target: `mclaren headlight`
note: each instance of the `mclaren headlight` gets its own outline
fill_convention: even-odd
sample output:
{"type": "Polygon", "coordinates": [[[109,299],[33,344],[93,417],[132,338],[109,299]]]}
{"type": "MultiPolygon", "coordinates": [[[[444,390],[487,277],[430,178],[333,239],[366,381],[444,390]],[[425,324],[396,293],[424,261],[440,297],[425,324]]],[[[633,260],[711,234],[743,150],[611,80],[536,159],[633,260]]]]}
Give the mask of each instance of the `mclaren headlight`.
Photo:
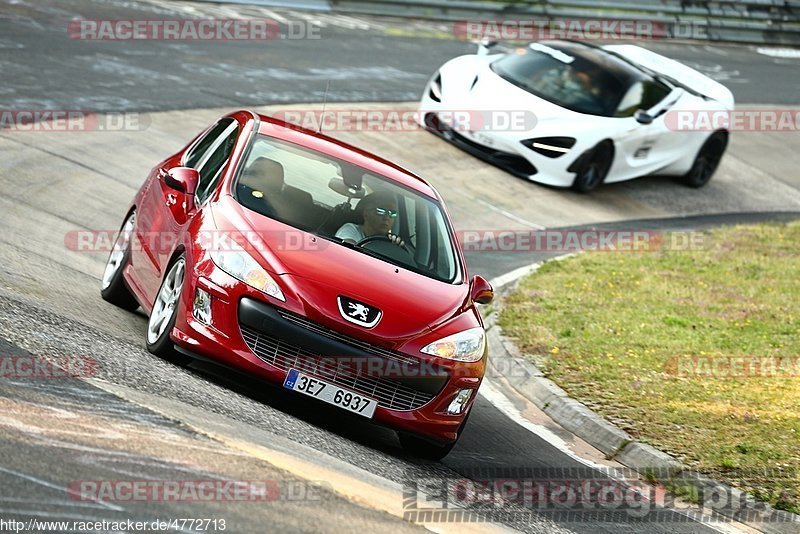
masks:
{"type": "Polygon", "coordinates": [[[538,153],[551,158],[557,158],[569,152],[576,143],[576,139],[569,137],[544,137],[542,138],[529,139],[522,141],[522,144],[538,153]]]}
{"type": "Polygon", "coordinates": [[[438,340],[427,345],[421,349],[423,353],[443,358],[464,362],[475,362],[481,359],[484,353],[486,341],[485,330],[481,327],[475,327],[438,340]]]}
{"type": "Polygon", "coordinates": [[[442,98],[442,91],[441,86],[442,82],[441,80],[441,76],[438,72],[436,76],[430,84],[429,95],[430,98],[437,102],[441,102],[442,98]]]}
{"type": "Polygon", "coordinates": [[[213,250],[210,254],[212,260],[216,266],[228,274],[254,288],[259,290],[272,297],[285,302],[285,296],[276,282],[250,255],[243,251],[225,251],[213,250]]]}

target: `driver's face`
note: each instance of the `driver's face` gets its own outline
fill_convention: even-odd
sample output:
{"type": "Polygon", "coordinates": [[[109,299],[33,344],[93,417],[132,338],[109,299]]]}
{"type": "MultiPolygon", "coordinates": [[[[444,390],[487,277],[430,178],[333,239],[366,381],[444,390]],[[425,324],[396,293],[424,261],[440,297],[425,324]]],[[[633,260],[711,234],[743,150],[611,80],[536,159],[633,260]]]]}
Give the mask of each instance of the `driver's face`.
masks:
{"type": "Polygon", "coordinates": [[[367,236],[374,235],[386,235],[392,229],[397,213],[397,206],[393,203],[386,203],[386,205],[365,209],[364,214],[364,231],[367,236]]]}

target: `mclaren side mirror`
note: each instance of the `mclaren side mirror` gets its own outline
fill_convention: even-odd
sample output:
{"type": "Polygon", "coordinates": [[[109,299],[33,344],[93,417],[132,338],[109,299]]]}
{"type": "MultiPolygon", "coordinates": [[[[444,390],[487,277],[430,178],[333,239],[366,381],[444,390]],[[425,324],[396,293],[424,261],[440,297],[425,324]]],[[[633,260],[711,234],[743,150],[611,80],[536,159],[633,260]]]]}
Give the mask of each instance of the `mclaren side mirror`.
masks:
{"type": "Polygon", "coordinates": [[[492,49],[498,45],[498,41],[492,41],[488,39],[484,38],[478,44],[478,48],[476,54],[480,56],[484,55],[488,55],[492,53],[492,49]]]}
{"type": "Polygon", "coordinates": [[[634,113],[634,117],[637,122],[644,125],[650,124],[654,121],[654,117],[643,110],[638,110],[634,113]]]}
{"type": "Polygon", "coordinates": [[[482,277],[476,274],[471,281],[471,298],[473,302],[480,304],[487,304],[493,301],[494,295],[493,289],[490,283],[482,277]]]}

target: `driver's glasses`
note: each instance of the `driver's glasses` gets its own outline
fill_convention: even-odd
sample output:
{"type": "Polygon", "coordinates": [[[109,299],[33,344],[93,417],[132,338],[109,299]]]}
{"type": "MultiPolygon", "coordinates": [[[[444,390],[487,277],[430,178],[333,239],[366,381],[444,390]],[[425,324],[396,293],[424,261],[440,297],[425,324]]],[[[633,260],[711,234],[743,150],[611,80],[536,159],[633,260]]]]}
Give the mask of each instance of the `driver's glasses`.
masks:
{"type": "Polygon", "coordinates": [[[375,212],[378,216],[385,217],[396,218],[398,215],[398,210],[393,210],[377,207],[379,208],[375,208],[375,212]]]}

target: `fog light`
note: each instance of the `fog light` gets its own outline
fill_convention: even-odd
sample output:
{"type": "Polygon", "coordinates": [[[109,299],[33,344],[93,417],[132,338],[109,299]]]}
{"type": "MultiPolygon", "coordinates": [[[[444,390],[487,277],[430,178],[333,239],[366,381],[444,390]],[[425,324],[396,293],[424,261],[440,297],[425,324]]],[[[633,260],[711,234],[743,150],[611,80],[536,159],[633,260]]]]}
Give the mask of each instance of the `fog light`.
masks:
{"type": "Polygon", "coordinates": [[[458,393],[454,399],[450,404],[447,409],[447,413],[450,415],[454,415],[462,413],[465,407],[471,396],[473,389],[461,389],[458,393]]]}
{"type": "Polygon", "coordinates": [[[211,304],[212,298],[210,294],[200,288],[196,288],[193,304],[193,316],[198,320],[206,324],[211,324],[211,304]]]}

